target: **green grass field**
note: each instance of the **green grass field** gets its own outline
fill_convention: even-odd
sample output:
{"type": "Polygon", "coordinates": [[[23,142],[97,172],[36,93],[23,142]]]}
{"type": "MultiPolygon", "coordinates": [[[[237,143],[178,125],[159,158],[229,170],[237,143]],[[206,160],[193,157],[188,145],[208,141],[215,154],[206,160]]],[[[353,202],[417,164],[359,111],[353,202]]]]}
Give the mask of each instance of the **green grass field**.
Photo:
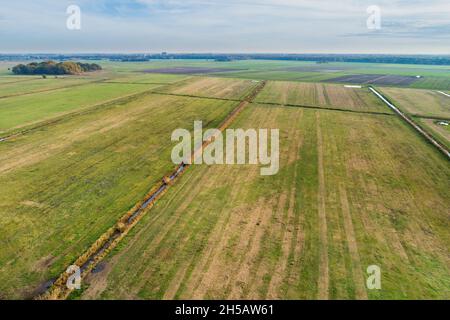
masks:
{"type": "Polygon", "coordinates": [[[181,75],[159,74],[149,74],[134,72],[136,73],[124,73],[118,74],[107,82],[126,83],[152,84],[168,84],[180,81],[189,78],[189,76],[181,75]]]}
{"type": "Polygon", "coordinates": [[[52,91],[0,99],[0,134],[4,135],[12,131],[20,129],[26,126],[34,125],[40,122],[75,111],[91,107],[98,104],[129,95],[155,88],[157,85],[122,84],[104,83],[94,83],[80,86],[60,89],[52,91]]]}
{"type": "Polygon", "coordinates": [[[258,96],[256,101],[262,103],[273,103],[283,105],[293,105],[319,107],[357,111],[380,112],[390,112],[382,102],[369,92],[368,88],[347,88],[343,85],[311,83],[285,82],[271,81],[258,96]]]}
{"type": "Polygon", "coordinates": [[[12,96],[16,96],[38,92],[49,91],[60,88],[78,86],[78,85],[87,84],[91,82],[96,80],[92,78],[72,77],[65,77],[63,78],[49,78],[45,79],[41,78],[35,78],[26,80],[22,79],[21,81],[17,80],[18,82],[13,81],[12,83],[4,83],[0,85],[0,99],[12,96]]]}
{"type": "Polygon", "coordinates": [[[2,244],[0,255],[0,290],[2,298],[17,298],[30,297],[39,284],[57,275],[130,208],[164,175],[174,167],[169,157],[173,144],[170,139],[171,132],[176,128],[192,128],[193,120],[203,120],[207,127],[215,127],[234,106],[235,102],[215,101],[178,97],[146,95],[127,103],[113,106],[83,115],[69,118],[64,121],[0,144],[0,183],[2,187],[0,198],[0,240],[2,244]]]}
{"type": "Polygon", "coordinates": [[[390,299],[447,298],[450,283],[448,249],[449,239],[446,209],[450,200],[447,190],[450,171],[444,159],[397,118],[392,116],[362,115],[330,111],[315,111],[295,108],[254,105],[246,109],[233,126],[239,128],[281,128],[281,172],[274,177],[261,177],[257,166],[197,166],[191,169],[147,215],[103,265],[102,271],[91,275],[81,297],[85,299],[295,299],[315,299],[321,297],[333,299],[390,299]],[[379,264],[383,273],[383,289],[378,291],[365,290],[366,267],[379,264]]]}
{"type": "Polygon", "coordinates": [[[169,85],[154,91],[170,94],[212,98],[225,99],[231,99],[238,100],[242,99],[250,93],[256,86],[259,83],[255,81],[236,79],[217,78],[207,77],[197,77],[187,80],[178,82],[175,84],[169,85]]]}
{"type": "Polygon", "coordinates": [[[414,86],[429,86],[427,90],[381,87],[380,91],[442,141],[448,138],[449,128],[436,127],[434,118],[449,118],[449,99],[435,90],[450,92],[448,67],[351,63],[318,64],[314,62],[276,61],[236,61],[177,60],[128,63],[99,61],[105,70],[92,74],[65,78],[17,77],[6,70],[17,63],[0,63],[0,137],[11,136],[0,144],[0,299],[31,298],[44,289],[46,283],[58,276],[137,203],[175,166],[169,158],[175,142],[171,141],[172,130],[180,128],[192,130],[195,120],[202,120],[206,128],[218,127],[230,112],[264,80],[269,80],[265,87],[231,124],[235,128],[280,128],[280,172],[274,176],[261,176],[257,165],[192,166],[167,192],[83,283],[83,290],[73,294],[72,298],[95,299],[171,299],[175,298],[292,299],[448,299],[450,295],[450,222],[448,218],[450,170],[446,159],[365,88],[355,89],[319,81],[346,74],[373,74],[424,75],[414,86]],[[239,71],[198,76],[141,73],[146,69],[189,67],[235,68],[239,71]],[[382,272],[382,290],[367,290],[365,286],[368,265],[379,265],[382,272]]]}
{"type": "Polygon", "coordinates": [[[420,118],[416,117],[415,120],[417,122],[423,127],[433,134],[432,135],[437,139],[437,140],[448,148],[450,149],[450,128],[449,126],[445,126],[441,124],[438,124],[439,120],[434,119],[420,118]]]}

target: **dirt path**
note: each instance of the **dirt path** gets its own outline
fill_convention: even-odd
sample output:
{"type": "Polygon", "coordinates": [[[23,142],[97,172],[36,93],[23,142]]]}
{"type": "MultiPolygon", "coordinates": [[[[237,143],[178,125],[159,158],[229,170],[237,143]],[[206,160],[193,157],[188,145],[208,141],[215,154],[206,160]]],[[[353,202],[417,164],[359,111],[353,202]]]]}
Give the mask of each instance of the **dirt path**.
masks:
{"type": "Polygon", "coordinates": [[[318,159],[319,191],[318,196],[319,230],[320,234],[320,263],[319,268],[318,291],[318,299],[325,300],[329,298],[329,277],[328,254],[328,248],[326,207],[325,201],[326,195],[325,179],[323,157],[323,139],[320,124],[320,115],[317,111],[316,115],[317,125],[317,137],[318,159]]]}

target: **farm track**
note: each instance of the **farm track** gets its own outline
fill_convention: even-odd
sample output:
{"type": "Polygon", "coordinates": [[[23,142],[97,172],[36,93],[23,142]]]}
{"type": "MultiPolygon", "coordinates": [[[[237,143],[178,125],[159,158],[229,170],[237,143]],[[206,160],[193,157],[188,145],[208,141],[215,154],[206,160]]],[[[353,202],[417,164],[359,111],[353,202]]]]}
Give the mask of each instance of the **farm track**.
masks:
{"type": "MultiPolygon", "coordinates": [[[[107,231],[82,255],[73,264],[80,267],[82,279],[86,277],[107,255],[110,251],[114,249],[117,245],[140,220],[167,191],[170,186],[184,173],[189,166],[182,163],[176,167],[176,168],[171,174],[164,176],[159,184],[152,188],[145,198],[119,219],[115,225],[107,231]]],[[[47,292],[35,298],[39,300],[57,300],[66,299],[72,291],[66,285],[69,274],[63,272],[52,285],[47,292]]],[[[266,81],[262,81],[249,95],[242,100],[239,104],[224,120],[218,129],[221,131],[225,130],[235,119],[247,105],[251,103],[265,86],[266,81]]],[[[195,159],[197,153],[213,141],[211,139],[204,142],[200,148],[192,153],[192,159],[195,159]]]]}
{"type": "Polygon", "coordinates": [[[450,152],[447,147],[442,144],[436,140],[435,140],[433,136],[415,122],[406,114],[403,112],[380,93],[372,87],[369,87],[370,90],[398,115],[418,132],[422,137],[426,139],[426,141],[430,143],[437,148],[437,150],[444,154],[450,160],[450,152]]]}

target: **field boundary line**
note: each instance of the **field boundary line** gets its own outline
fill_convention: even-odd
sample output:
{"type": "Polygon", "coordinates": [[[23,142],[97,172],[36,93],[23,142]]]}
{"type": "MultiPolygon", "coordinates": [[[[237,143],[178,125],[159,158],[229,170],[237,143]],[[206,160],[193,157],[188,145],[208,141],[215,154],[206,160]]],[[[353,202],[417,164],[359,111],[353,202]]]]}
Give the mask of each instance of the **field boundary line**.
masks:
{"type": "Polygon", "coordinates": [[[29,92],[24,93],[14,94],[4,96],[0,96],[0,99],[3,99],[17,97],[35,94],[60,90],[76,87],[83,86],[91,84],[100,83],[102,83],[108,79],[101,79],[99,80],[89,81],[85,83],[81,83],[60,87],[47,89],[29,92]]]}
{"type": "Polygon", "coordinates": [[[151,93],[153,93],[159,95],[164,95],[180,97],[195,98],[202,99],[217,100],[226,101],[239,102],[244,101],[239,99],[223,98],[216,97],[200,96],[184,94],[169,93],[165,92],[155,91],[151,93]]]}
{"type": "MultiPolygon", "coordinates": [[[[117,245],[142,218],[167,191],[186,170],[191,165],[182,163],[175,168],[172,173],[163,177],[160,182],[150,189],[146,196],[123,216],[110,228],[91,245],[87,251],[77,258],[73,264],[81,268],[81,278],[84,279],[117,245]]],[[[65,286],[69,276],[64,270],[49,289],[43,295],[39,295],[34,299],[41,300],[56,300],[67,299],[70,294],[73,290],[65,286]]],[[[231,111],[218,128],[220,131],[224,131],[235,119],[240,113],[259,93],[265,85],[267,81],[262,81],[235,109],[231,111]]],[[[194,159],[199,151],[208,145],[213,142],[213,136],[192,153],[191,158],[194,159]]]]}
{"type": "Polygon", "coordinates": [[[361,111],[348,109],[336,108],[318,106],[308,105],[287,104],[283,104],[270,102],[254,102],[256,103],[264,105],[272,105],[290,107],[302,108],[309,109],[318,110],[337,111],[344,112],[361,114],[382,115],[393,116],[394,114],[392,113],[372,111],[361,111]]]}
{"type": "Polygon", "coordinates": [[[6,85],[18,83],[32,81],[38,80],[43,78],[37,77],[34,78],[28,79],[23,79],[15,81],[0,83],[0,87],[4,85],[6,85]]]}
{"type": "Polygon", "coordinates": [[[353,264],[353,280],[355,284],[355,290],[356,298],[359,299],[367,300],[368,296],[364,285],[365,281],[362,270],[357,241],[351,215],[349,203],[347,193],[344,185],[340,183],[339,188],[339,193],[342,211],[344,222],[344,228],[346,236],[347,244],[353,264]]]}
{"type": "Polygon", "coordinates": [[[155,85],[166,86],[171,85],[176,83],[178,82],[168,83],[150,82],[140,83],[142,82],[132,82],[122,81],[118,81],[106,80],[108,81],[104,81],[104,83],[115,84],[127,84],[144,85],[155,85]]]}
{"type": "Polygon", "coordinates": [[[407,114],[403,112],[380,93],[372,87],[368,88],[389,107],[393,110],[407,123],[421,135],[428,142],[435,146],[437,150],[444,154],[450,160],[450,151],[444,145],[439,142],[429,133],[419,125],[411,118],[407,114]]]}
{"type": "Polygon", "coordinates": [[[436,91],[439,93],[445,96],[450,98],[450,94],[448,94],[442,91],[436,91]]]}
{"type": "Polygon", "coordinates": [[[434,116],[430,116],[415,114],[411,114],[412,117],[423,119],[437,120],[446,121],[450,121],[450,117],[444,117],[434,116]]]}
{"type": "Polygon", "coordinates": [[[79,110],[60,115],[49,119],[38,122],[34,125],[30,125],[18,130],[19,131],[12,130],[4,136],[0,136],[0,142],[23,135],[35,130],[51,125],[56,124],[65,120],[71,119],[75,117],[91,113],[103,108],[105,108],[119,104],[130,102],[130,101],[141,97],[142,96],[154,94],[150,91],[154,89],[150,89],[118,97],[113,99],[101,102],[93,105],[87,106],[79,110]]]}
{"type": "MultiPolygon", "coordinates": [[[[268,102],[252,101],[253,104],[270,105],[288,107],[304,108],[307,109],[319,110],[336,111],[353,113],[362,114],[379,115],[394,116],[394,114],[392,113],[373,111],[361,111],[348,109],[325,107],[309,105],[285,104],[280,103],[268,102]]],[[[213,97],[201,96],[181,94],[169,93],[154,91],[153,94],[160,95],[165,95],[182,97],[200,99],[204,99],[225,101],[238,102],[243,100],[226,98],[213,97]]]]}
{"type": "Polygon", "coordinates": [[[319,182],[318,193],[318,204],[319,226],[320,248],[319,277],[318,275],[318,300],[327,300],[329,297],[329,272],[328,249],[328,235],[326,211],[326,205],[325,201],[326,195],[325,182],[323,146],[323,138],[320,126],[320,114],[316,112],[317,138],[318,160],[318,178],[319,182]]]}

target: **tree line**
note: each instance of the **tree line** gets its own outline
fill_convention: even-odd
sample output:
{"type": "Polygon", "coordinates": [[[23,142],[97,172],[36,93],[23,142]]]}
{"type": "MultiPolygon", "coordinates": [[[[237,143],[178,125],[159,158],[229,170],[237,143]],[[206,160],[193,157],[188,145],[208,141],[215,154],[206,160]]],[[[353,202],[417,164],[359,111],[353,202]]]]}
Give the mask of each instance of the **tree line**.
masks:
{"type": "Polygon", "coordinates": [[[22,64],[17,65],[12,68],[12,73],[20,75],[67,75],[65,74],[72,75],[79,74],[85,72],[90,72],[95,71],[102,70],[101,66],[97,64],[93,63],[69,62],[71,61],[59,62],[59,63],[52,61],[39,62],[41,63],[33,62],[26,65],[22,64]]]}

